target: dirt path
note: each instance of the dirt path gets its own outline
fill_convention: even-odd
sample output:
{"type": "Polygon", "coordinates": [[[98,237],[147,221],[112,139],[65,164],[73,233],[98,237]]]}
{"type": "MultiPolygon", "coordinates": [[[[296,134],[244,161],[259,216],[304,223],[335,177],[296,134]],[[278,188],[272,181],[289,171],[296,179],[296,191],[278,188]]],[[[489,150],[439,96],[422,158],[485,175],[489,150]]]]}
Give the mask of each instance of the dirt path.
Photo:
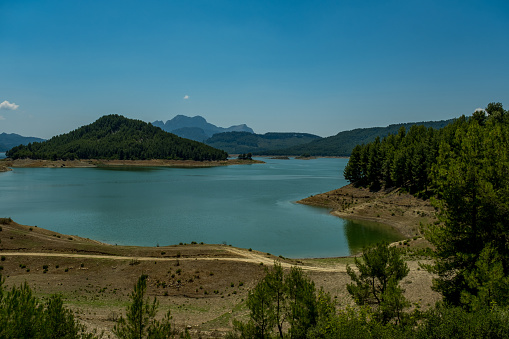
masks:
{"type": "MultiPolygon", "coordinates": [[[[77,258],[97,259],[118,260],[155,261],[160,262],[193,261],[199,260],[202,261],[219,261],[240,262],[258,264],[262,263],[265,265],[269,266],[273,265],[274,260],[257,253],[254,253],[234,248],[228,248],[227,251],[242,257],[227,257],[195,258],[191,257],[169,258],[145,257],[122,256],[106,255],[83,254],[65,253],[24,252],[0,252],[4,256],[21,256],[44,257],[54,257],[77,258]]],[[[310,266],[303,265],[299,265],[299,267],[306,271],[323,272],[346,272],[346,265],[342,265],[338,267],[330,268],[310,266]]],[[[288,269],[295,265],[283,262],[281,262],[282,267],[288,269]]]]}

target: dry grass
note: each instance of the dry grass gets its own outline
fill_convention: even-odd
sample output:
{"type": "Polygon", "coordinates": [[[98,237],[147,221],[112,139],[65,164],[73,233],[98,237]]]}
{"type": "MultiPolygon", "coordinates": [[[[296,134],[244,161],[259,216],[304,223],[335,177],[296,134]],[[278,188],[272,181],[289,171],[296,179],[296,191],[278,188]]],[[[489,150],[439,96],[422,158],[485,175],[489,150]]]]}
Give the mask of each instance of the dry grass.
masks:
{"type": "MultiPolygon", "coordinates": [[[[196,244],[161,247],[139,247],[106,245],[93,240],[61,234],[33,226],[20,225],[7,218],[0,218],[0,239],[1,273],[6,279],[6,286],[16,286],[26,281],[40,298],[56,293],[62,294],[67,306],[74,310],[78,318],[88,326],[110,332],[118,316],[123,313],[129,300],[129,294],[139,276],[144,273],[149,275],[148,295],[157,297],[161,304],[160,316],[170,307],[175,325],[181,329],[188,327],[193,337],[213,338],[220,337],[231,328],[233,318],[244,319],[248,313],[245,303],[249,289],[253,288],[263,276],[266,268],[276,260],[281,260],[285,268],[297,265],[303,268],[315,282],[318,288],[322,287],[336,299],[341,306],[354,304],[346,290],[346,284],[350,282],[346,272],[346,264],[353,264],[353,258],[335,258],[294,260],[277,258],[264,253],[221,245],[196,244]]],[[[430,291],[431,276],[419,268],[416,261],[410,261],[411,272],[403,283],[410,301],[425,307],[438,300],[438,295],[430,291]]]]}

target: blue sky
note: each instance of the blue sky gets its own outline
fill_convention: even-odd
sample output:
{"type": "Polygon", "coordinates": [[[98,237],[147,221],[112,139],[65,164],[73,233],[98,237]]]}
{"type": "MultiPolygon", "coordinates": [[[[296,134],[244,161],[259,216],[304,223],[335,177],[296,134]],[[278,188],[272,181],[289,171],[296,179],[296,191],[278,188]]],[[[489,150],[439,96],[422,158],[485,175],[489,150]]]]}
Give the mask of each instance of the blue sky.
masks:
{"type": "Polygon", "coordinates": [[[245,123],[258,133],[298,131],[328,136],[353,128],[379,126],[402,122],[440,120],[467,114],[494,101],[509,106],[509,1],[412,1],[282,1],[149,1],[82,1],[0,0],[0,131],[47,138],[93,122],[102,115],[114,113],[145,121],[168,120],[178,114],[203,116],[210,122],[223,127],[245,123]]]}

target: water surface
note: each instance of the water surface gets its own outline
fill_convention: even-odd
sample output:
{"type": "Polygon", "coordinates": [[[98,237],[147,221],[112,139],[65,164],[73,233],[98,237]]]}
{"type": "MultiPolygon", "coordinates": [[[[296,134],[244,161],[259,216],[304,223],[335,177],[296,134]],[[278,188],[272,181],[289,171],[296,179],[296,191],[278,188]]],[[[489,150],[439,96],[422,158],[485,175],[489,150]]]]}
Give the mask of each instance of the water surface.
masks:
{"type": "Polygon", "coordinates": [[[10,217],[22,224],[39,226],[62,233],[86,237],[113,244],[159,246],[190,242],[225,243],[240,247],[249,248],[287,257],[314,257],[345,256],[357,251],[365,245],[381,240],[393,241],[399,239],[394,232],[369,223],[346,221],[330,215],[326,209],[296,204],[302,198],[341,187],[347,183],[342,174],[347,159],[281,160],[263,159],[267,164],[261,164],[206,168],[24,168],[0,174],[0,216],[10,217]]]}

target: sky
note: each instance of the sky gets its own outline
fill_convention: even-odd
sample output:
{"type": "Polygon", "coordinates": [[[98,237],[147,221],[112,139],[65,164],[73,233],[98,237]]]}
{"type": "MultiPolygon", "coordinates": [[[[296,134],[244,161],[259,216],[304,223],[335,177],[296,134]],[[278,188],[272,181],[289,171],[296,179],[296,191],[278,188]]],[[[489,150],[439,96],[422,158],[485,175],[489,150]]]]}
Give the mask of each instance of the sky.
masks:
{"type": "Polygon", "coordinates": [[[491,102],[501,102],[509,109],[509,1],[390,0],[278,1],[221,0],[188,1],[20,0],[0,0],[0,132],[48,138],[91,123],[103,115],[114,113],[145,121],[168,120],[179,114],[190,116],[201,115],[213,124],[223,127],[245,123],[257,133],[276,132],[307,132],[325,137],[346,130],[405,122],[443,120],[469,114],[491,102]]]}

